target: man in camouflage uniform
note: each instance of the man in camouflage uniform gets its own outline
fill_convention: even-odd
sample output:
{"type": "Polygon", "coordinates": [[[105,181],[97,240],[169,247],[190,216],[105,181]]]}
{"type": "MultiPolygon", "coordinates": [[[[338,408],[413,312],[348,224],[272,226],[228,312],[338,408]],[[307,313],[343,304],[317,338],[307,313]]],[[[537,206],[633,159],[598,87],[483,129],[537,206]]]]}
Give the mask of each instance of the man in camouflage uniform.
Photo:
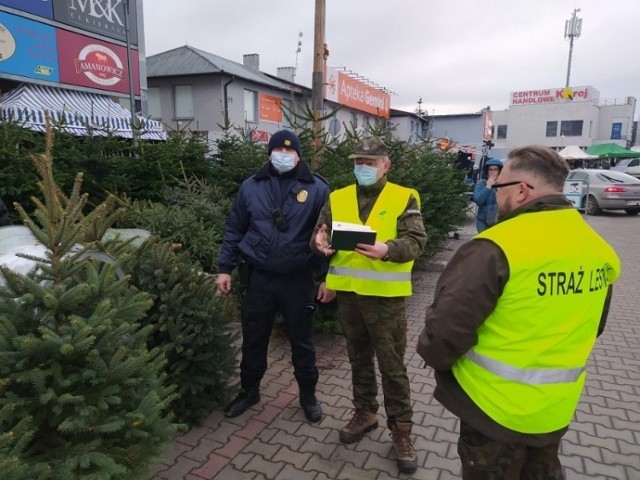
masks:
{"type": "Polygon", "coordinates": [[[359,141],[349,158],[354,160],[357,183],[333,192],[320,214],[311,243],[312,248],[321,255],[331,256],[331,264],[327,280],[327,289],[337,290],[338,316],[346,338],[348,354],[352,369],[353,401],[355,408],[353,417],[340,432],[340,442],[348,444],[361,440],[363,434],[376,428],[378,404],[374,354],[377,358],[382,380],[384,403],[399,468],[402,473],[413,473],[416,469],[416,453],[411,440],[412,414],[410,385],[404,360],[406,345],[405,297],[411,295],[411,269],[413,262],[422,252],[427,240],[421,213],[418,192],[387,181],[386,174],[391,166],[386,146],[379,138],[371,137],[359,141]],[[378,233],[374,245],[358,244],[354,251],[332,250],[328,241],[333,221],[368,225],[378,233]]]}

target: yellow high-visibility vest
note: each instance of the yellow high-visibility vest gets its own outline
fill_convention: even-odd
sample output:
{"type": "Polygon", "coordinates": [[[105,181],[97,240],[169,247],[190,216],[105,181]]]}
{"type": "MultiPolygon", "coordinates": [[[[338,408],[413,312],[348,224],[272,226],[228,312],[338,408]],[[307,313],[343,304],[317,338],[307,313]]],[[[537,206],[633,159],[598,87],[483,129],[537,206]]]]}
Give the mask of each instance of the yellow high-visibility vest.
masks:
{"type": "Polygon", "coordinates": [[[484,412],[500,425],[519,432],[530,434],[553,432],[569,425],[585,382],[587,360],[594,344],[608,288],[620,275],[620,261],[613,248],[590,227],[573,208],[521,214],[479,234],[473,239],[485,239],[495,242],[504,252],[509,263],[510,276],[495,309],[479,328],[477,344],[455,363],[452,370],[461,387],[484,412]]]}
{"type": "MultiPolygon", "coordinates": [[[[386,297],[411,296],[411,271],[414,261],[401,263],[373,260],[353,251],[338,251],[331,259],[329,271],[326,280],[327,287],[333,290],[354,292],[359,294],[386,297]]],[[[369,226],[377,232],[376,240],[384,242],[397,237],[397,220],[405,210],[412,194],[420,205],[420,195],[414,190],[388,182],[379,195],[365,225],[369,226]]],[[[333,221],[362,224],[359,215],[356,186],[352,185],[335,191],[329,194],[333,221]]]]}

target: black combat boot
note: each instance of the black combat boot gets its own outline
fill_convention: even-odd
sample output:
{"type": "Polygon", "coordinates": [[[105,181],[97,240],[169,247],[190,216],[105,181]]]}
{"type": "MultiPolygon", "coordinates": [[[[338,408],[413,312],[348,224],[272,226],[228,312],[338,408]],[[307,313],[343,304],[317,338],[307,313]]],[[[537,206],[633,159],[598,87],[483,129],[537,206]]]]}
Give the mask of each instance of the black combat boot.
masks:
{"type": "Polygon", "coordinates": [[[305,416],[308,421],[314,423],[319,422],[322,418],[322,409],[320,405],[315,396],[315,392],[300,392],[300,404],[303,410],[305,416]]]}
{"type": "Polygon", "coordinates": [[[300,396],[299,400],[305,416],[308,421],[314,423],[319,422],[322,418],[322,409],[315,395],[315,389],[318,379],[318,375],[311,375],[303,377],[296,375],[296,379],[298,383],[300,392],[300,396]]]}
{"type": "Polygon", "coordinates": [[[240,415],[246,411],[251,406],[260,402],[259,384],[258,385],[254,385],[248,388],[243,387],[235,399],[229,403],[225,409],[224,413],[226,417],[235,417],[240,415]]]}

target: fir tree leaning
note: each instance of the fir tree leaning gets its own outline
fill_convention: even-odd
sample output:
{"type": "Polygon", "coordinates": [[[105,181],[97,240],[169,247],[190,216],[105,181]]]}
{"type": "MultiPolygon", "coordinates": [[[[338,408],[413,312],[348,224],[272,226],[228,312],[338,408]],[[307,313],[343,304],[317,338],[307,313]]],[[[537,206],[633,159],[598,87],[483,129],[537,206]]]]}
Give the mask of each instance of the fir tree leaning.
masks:
{"type": "Polygon", "coordinates": [[[20,205],[15,205],[24,223],[43,246],[40,253],[21,255],[35,266],[27,277],[1,266],[0,309],[0,466],[2,477],[14,480],[53,479],[133,479],[171,442],[176,429],[170,408],[175,387],[167,385],[163,372],[165,361],[160,351],[147,349],[147,338],[152,327],[140,327],[139,322],[151,304],[150,296],[135,290],[116,262],[105,262],[85,253],[93,248],[82,240],[109,227],[114,218],[105,203],[84,216],[88,196],[80,194],[82,175],[78,173],[70,197],[65,196],[55,182],[52,174],[51,135],[49,130],[45,154],[31,158],[38,173],[42,200],[34,199],[36,209],[33,220],[20,205]]]}

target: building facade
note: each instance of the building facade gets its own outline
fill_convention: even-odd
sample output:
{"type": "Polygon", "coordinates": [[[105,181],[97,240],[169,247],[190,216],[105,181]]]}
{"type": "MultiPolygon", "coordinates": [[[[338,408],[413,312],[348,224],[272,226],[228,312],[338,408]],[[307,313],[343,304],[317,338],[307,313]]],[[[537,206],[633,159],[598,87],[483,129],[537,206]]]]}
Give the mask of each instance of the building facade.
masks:
{"type": "Polygon", "coordinates": [[[3,93],[23,83],[31,83],[74,90],[108,95],[117,98],[129,99],[131,82],[138,102],[146,87],[146,73],[144,69],[144,40],[142,0],[117,1],[103,0],[82,1],[78,0],[0,0],[0,50],[0,88],[3,93]]]}
{"type": "Polygon", "coordinates": [[[510,107],[505,110],[492,112],[493,126],[493,141],[496,147],[509,149],[519,146],[533,143],[548,146],[557,150],[574,145],[583,148],[598,144],[614,143],[626,148],[634,146],[634,122],[636,99],[632,97],[602,99],[598,90],[589,85],[571,88],[548,88],[539,90],[512,92],[510,96],[510,107]]]}
{"type": "MultiPolygon", "coordinates": [[[[311,111],[312,92],[310,88],[294,83],[294,67],[279,67],[276,75],[270,75],[260,71],[260,57],[256,54],[244,55],[242,64],[190,46],[184,46],[151,56],[147,60],[149,114],[153,119],[160,120],[171,129],[186,129],[198,132],[208,140],[211,149],[215,149],[215,141],[222,136],[225,128],[229,128],[240,134],[250,135],[256,141],[267,142],[271,134],[283,128],[293,128],[294,124],[303,123],[311,111]]],[[[327,68],[325,73],[324,112],[323,126],[328,135],[337,138],[344,136],[348,130],[361,132],[372,126],[389,121],[391,116],[390,95],[383,89],[358,80],[349,71],[327,68]]],[[[402,128],[400,133],[398,138],[408,140],[410,133],[402,128]]],[[[400,119],[401,124],[412,120],[400,119]]]]}
{"type": "MultiPolygon", "coordinates": [[[[44,110],[48,110],[55,120],[63,119],[74,126],[74,134],[87,125],[106,126],[121,133],[128,129],[131,137],[131,110],[144,113],[146,105],[146,74],[144,44],[143,0],[0,0],[0,92],[3,96],[2,121],[11,118],[24,122],[28,128],[40,129],[44,110]],[[95,106],[103,106],[108,117],[95,114],[95,106]],[[17,95],[5,96],[20,89],[17,95]],[[118,103],[117,107],[109,106],[112,101],[118,103]]],[[[160,124],[154,124],[154,128],[160,128],[160,124]]]]}
{"type": "MultiPolygon", "coordinates": [[[[549,88],[537,90],[510,92],[510,106],[504,110],[493,111],[488,107],[477,113],[446,115],[436,115],[429,117],[429,130],[433,138],[450,140],[462,149],[476,154],[490,146],[489,156],[502,159],[515,147],[531,144],[545,145],[559,151],[568,146],[577,146],[583,149],[596,144],[615,143],[625,148],[636,145],[637,122],[634,122],[636,99],[632,97],[602,99],[599,92],[590,85],[571,88],[549,88]]],[[[478,162],[480,155],[473,155],[474,159],[478,162]]]]}

